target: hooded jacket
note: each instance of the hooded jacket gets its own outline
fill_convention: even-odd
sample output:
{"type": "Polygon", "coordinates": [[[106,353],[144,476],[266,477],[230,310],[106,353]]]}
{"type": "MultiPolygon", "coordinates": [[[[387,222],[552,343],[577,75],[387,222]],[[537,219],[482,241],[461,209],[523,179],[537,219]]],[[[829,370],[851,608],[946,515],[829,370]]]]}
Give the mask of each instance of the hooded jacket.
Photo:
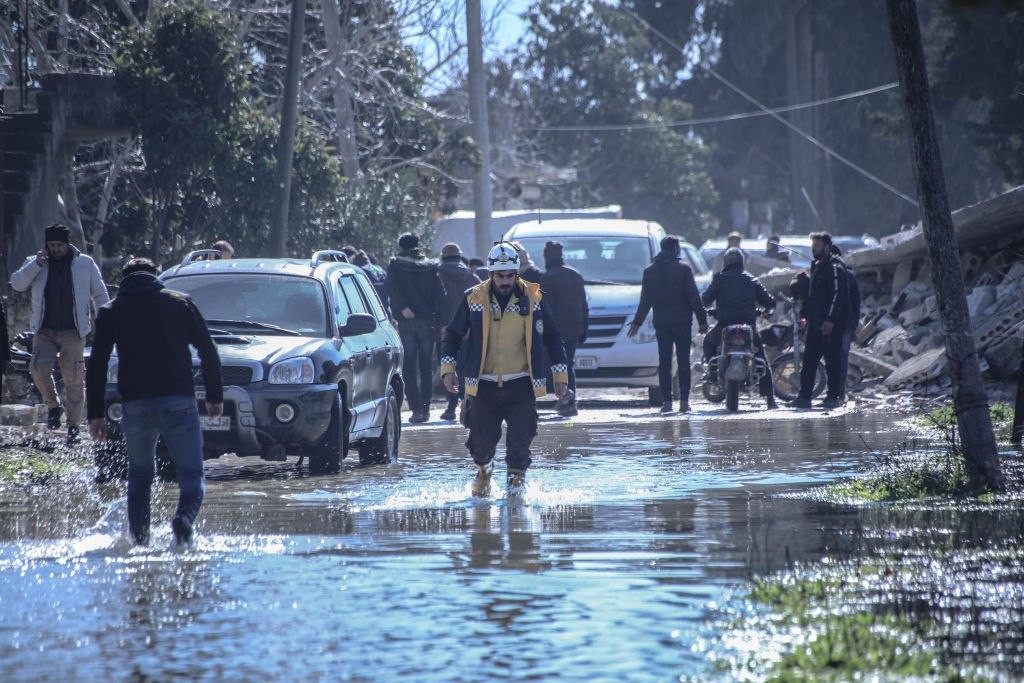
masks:
{"type": "Polygon", "coordinates": [[[689,265],[682,263],[678,253],[662,250],[655,257],[653,262],[643,272],[640,302],[633,320],[634,325],[642,325],[649,311],[653,309],[653,325],[658,326],[678,324],[690,325],[695,314],[701,326],[707,326],[707,315],[702,303],[692,270],[689,265]]]}
{"type": "Polygon", "coordinates": [[[545,305],[558,328],[564,340],[569,339],[579,344],[585,339],[589,325],[589,310],[583,278],[577,270],[565,264],[564,259],[559,258],[547,262],[545,271],[541,279],[540,284],[545,297],[545,305]]]}
{"type": "MultiPolygon", "coordinates": [[[[74,322],[80,337],[86,337],[92,329],[92,312],[107,303],[110,298],[98,267],[91,257],[81,253],[74,245],[69,245],[69,257],[71,261],[71,269],[74,322]]],[[[49,264],[38,265],[35,255],[28,257],[22,267],[12,274],[10,279],[11,287],[17,291],[25,291],[31,288],[31,306],[30,329],[34,334],[41,328],[45,313],[45,290],[49,272],[49,264]]]]}
{"type": "Polygon", "coordinates": [[[716,319],[720,325],[745,324],[755,325],[757,313],[757,304],[767,310],[774,310],[776,303],[775,299],[761,283],[749,273],[745,272],[742,264],[738,263],[727,266],[721,271],[715,274],[710,284],[702,295],[702,301],[705,306],[710,306],[712,302],[716,302],[716,319]]]}
{"type": "Polygon", "coordinates": [[[190,346],[196,347],[200,359],[207,402],[218,403],[223,402],[223,388],[219,355],[201,313],[188,295],[165,288],[155,275],[137,271],[124,279],[115,299],[102,307],[97,315],[95,336],[87,368],[87,417],[91,419],[103,417],[106,379],[109,358],[116,344],[118,355],[118,390],[124,400],[128,401],[169,396],[194,396],[193,367],[190,346]]]}
{"type": "MultiPolygon", "coordinates": [[[[535,397],[543,397],[548,392],[544,351],[547,351],[554,383],[568,383],[568,366],[561,337],[542,303],[542,296],[539,285],[518,279],[510,303],[503,316],[516,315],[522,320],[528,370],[532,383],[535,397]]],[[[491,327],[492,307],[491,281],[487,280],[467,292],[447,327],[442,344],[440,373],[442,377],[446,374],[456,372],[456,357],[463,343],[467,344],[464,384],[467,396],[476,396],[484,363],[484,352],[491,327]]],[[[514,330],[512,326],[503,325],[503,329],[514,330]]]]}
{"type": "Polygon", "coordinates": [[[848,321],[849,311],[848,275],[845,266],[840,258],[831,254],[812,263],[810,273],[808,297],[800,315],[808,320],[808,324],[816,329],[824,322],[832,322],[839,331],[844,331],[848,321]]]}
{"type": "Polygon", "coordinates": [[[405,319],[401,312],[407,307],[414,313],[416,318],[434,323],[438,322],[443,295],[443,289],[438,274],[438,261],[426,258],[417,247],[400,253],[391,259],[387,271],[387,287],[393,316],[400,321],[405,319]]]}
{"type": "Polygon", "coordinates": [[[447,325],[470,288],[480,284],[480,280],[461,260],[459,256],[442,257],[438,272],[444,291],[444,298],[440,313],[440,321],[442,325],[447,325]]]}

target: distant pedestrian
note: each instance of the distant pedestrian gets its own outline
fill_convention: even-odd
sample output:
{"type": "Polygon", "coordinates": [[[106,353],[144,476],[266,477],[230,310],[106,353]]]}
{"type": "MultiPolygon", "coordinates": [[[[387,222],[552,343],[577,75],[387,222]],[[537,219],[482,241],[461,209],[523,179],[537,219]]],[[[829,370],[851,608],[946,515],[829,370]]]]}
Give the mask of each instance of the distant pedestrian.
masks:
{"type": "Polygon", "coordinates": [[[223,413],[223,391],[220,359],[203,317],[189,296],[164,288],[152,260],[135,257],[124,266],[121,286],[115,299],[100,309],[87,374],[89,427],[93,439],[103,442],[107,435],[104,399],[109,357],[116,346],[118,360],[117,387],[122,400],[122,429],[128,453],[128,518],[131,537],[138,544],[147,545],[150,537],[151,491],[155,470],[155,450],[161,437],[173,461],[179,485],[179,499],[172,525],[176,545],[192,544],[194,523],[204,498],[203,443],[194,384],[190,345],[198,350],[204,384],[206,416],[217,417],[223,413]]]}
{"type": "Polygon", "coordinates": [[[233,258],[234,252],[235,251],[231,243],[226,240],[216,240],[211,246],[212,249],[220,250],[220,259],[228,259],[233,258]]]}
{"type": "MultiPolygon", "coordinates": [[[[443,339],[448,325],[470,288],[480,284],[480,280],[463,262],[461,249],[457,243],[446,243],[441,251],[441,263],[439,267],[439,273],[445,294],[440,313],[441,337],[443,339]]],[[[465,397],[465,387],[460,383],[458,393],[449,393],[447,409],[441,414],[441,420],[454,421],[459,401],[465,397]]],[[[459,377],[465,377],[465,366],[466,348],[463,344],[456,356],[456,371],[459,377]]]]}
{"type": "Polygon", "coordinates": [[[545,270],[540,283],[546,307],[558,326],[562,338],[568,369],[568,390],[563,398],[558,401],[557,409],[560,415],[569,417],[578,415],[576,374],[574,368],[576,349],[586,341],[589,322],[589,310],[583,278],[576,269],[565,264],[562,244],[557,241],[548,241],[544,248],[545,270]]]}
{"type": "Polygon", "coordinates": [[[635,337],[648,314],[653,308],[653,325],[657,342],[659,359],[659,384],[663,398],[662,413],[672,412],[673,395],[672,376],[673,349],[677,358],[680,392],[680,412],[690,412],[689,397],[691,381],[690,358],[693,318],[696,314],[700,333],[708,333],[707,314],[703,306],[691,267],[680,261],[681,245],[678,237],[670,234],[661,240],[661,250],[643,273],[639,305],[627,333],[629,337],[635,337]]]}
{"type": "Polygon", "coordinates": [[[847,329],[849,312],[848,276],[844,263],[831,253],[832,241],[828,232],[816,232],[810,234],[813,260],[810,271],[807,298],[802,306],[801,317],[807,321],[805,346],[802,359],[800,392],[791,405],[798,408],[811,408],[811,396],[819,362],[824,356],[827,380],[827,392],[821,406],[827,410],[838,407],[843,401],[845,376],[842,371],[842,355],[843,337],[847,329]]]}
{"type": "Polygon", "coordinates": [[[31,310],[30,329],[34,333],[30,369],[34,383],[48,409],[47,424],[50,429],[59,429],[63,411],[52,372],[56,363],[59,367],[64,384],[68,445],[77,444],[84,405],[84,352],[86,336],[91,332],[94,311],[109,301],[109,296],[100,271],[93,259],[70,244],[70,230],[62,224],[53,224],[45,229],[45,246],[37,254],[26,259],[24,265],[11,276],[11,287],[19,292],[31,289],[31,310]]]}
{"type": "Polygon", "coordinates": [[[787,262],[789,261],[789,254],[781,250],[780,245],[780,236],[774,235],[769,237],[766,244],[766,248],[764,256],[771,259],[787,262]]]}
{"type": "Polygon", "coordinates": [[[729,232],[726,239],[727,243],[726,248],[715,257],[713,268],[714,273],[720,272],[724,266],[724,254],[727,249],[732,248],[740,249],[745,264],[748,260],[746,252],[740,247],[743,236],[739,231],[733,231],[729,232]]]}
{"type": "Polygon", "coordinates": [[[468,265],[470,269],[471,269],[481,282],[486,281],[489,277],[489,273],[485,265],[484,260],[478,257],[470,257],[468,265]]]}
{"type": "Polygon", "coordinates": [[[398,244],[400,251],[390,262],[387,271],[387,284],[391,309],[399,324],[399,330],[404,350],[403,373],[411,415],[410,422],[421,423],[429,420],[429,406],[432,394],[434,347],[438,330],[443,290],[438,273],[439,262],[427,258],[419,248],[419,237],[412,233],[401,235],[398,244]]]}
{"type": "Polygon", "coordinates": [[[351,263],[360,267],[366,274],[378,295],[385,310],[391,316],[390,305],[390,300],[387,285],[387,274],[385,270],[376,264],[366,252],[362,250],[357,250],[351,258],[351,263]]]}
{"type": "Polygon", "coordinates": [[[539,268],[534,264],[528,251],[518,242],[511,242],[511,244],[516,250],[520,260],[520,266],[519,277],[524,280],[532,283],[539,284],[543,275],[539,268]]]}

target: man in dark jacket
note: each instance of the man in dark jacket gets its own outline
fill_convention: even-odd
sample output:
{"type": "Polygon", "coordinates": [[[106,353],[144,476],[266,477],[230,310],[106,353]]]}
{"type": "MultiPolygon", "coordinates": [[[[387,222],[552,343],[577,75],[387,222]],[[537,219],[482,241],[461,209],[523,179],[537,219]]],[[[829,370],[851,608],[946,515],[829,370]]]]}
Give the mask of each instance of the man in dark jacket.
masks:
{"type": "Polygon", "coordinates": [[[585,341],[589,324],[589,310],[583,278],[577,270],[565,264],[562,244],[557,241],[548,241],[544,247],[545,271],[539,283],[545,298],[545,303],[561,334],[568,367],[568,390],[556,407],[560,415],[570,417],[578,414],[576,395],[576,377],[574,369],[574,359],[577,347],[585,341]]]}
{"type": "Polygon", "coordinates": [[[813,261],[810,272],[808,297],[803,306],[801,317],[807,321],[805,346],[801,370],[801,389],[792,406],[799,408],[810,408],[812,391],[819,362],[824,356],[827,380],[826,397],[820,406],[827,410],[838,407],[843,401],[842,345],[849,314],[848,275],[843,262],[831,253],[832,242],[830,233],[825,232],[811,233],[813,261]]]}
{"type": "Polygon", "coordinates": [[[690,358],[693,315],[697,316],[700,331],[705,334],[708,329],[706,312],[700,301],[700,295],[690,266],[680,261],[680,239],[671,234],[661,240],[661,251],[643,273],[639,306],[627,334],[631,337],[636,335],[648,314],[653,308],[653,320],[659,355],[659,382],[663,398],[662,413],[672,413],[672,367],[673,345],[676,351],[680,388],[680,412],[690,412],[688,400],[691,381],[690,358]]]}
{"type": "Polygon", "coordinates": [[[429,420],[429,406],[432,393],[432,368],[443,290],[438,274],[438,262],[424,255],[419,248],[419,238],[415,234],[407,233],[400,236],[398,244],[400,251],[391,261],[387,270],[387,283],[391,309],[395,319],[399,321],[399,332],[404,350],[403,373],[411,415],[410,422],[421,423],[429,420]]]}
{"type": "Polygon", "coordinates": [[[194,523],[204,498],[203,443],[194,384],[190,344],[198,350],[204,383],[206,416],[217,418],[223,413],[223,392],[220,360],[202,315],[187,295],[166,289],[157,278],[156,266],[149,259],[135,258],[126,264],[117,298],[100,308],[86,378],[87,413],[91,435],[97,442],[107,439],[104,398],[109,358],[116,344],[118,356],[118,391],[122,398],[123,417],[121,426],[128,452],[128,515],[131,537],[142,546],[149,542],[151,488],[155,470],[155,451],[158,439],[162,437],[175,466],[179,484],[179,500],[172,528],[177,545],[191,545],[194,523]]]}
{"type": "MultiPolygon", "coordinates": [[[[457,243],[446,243],[441,251],[441,263],[438,271],[444,291],[440,314],[441,328],[441,338],[443,339],[447,326],[455,312],[465,299],[467,290],[479,284],[480,280],[463,261],[461,249],[457,243]]],[[[441,420],[454,421],[459,400],[464,398],[465,392],[464,386],[460,384],[458,392],[454,394],[449,393],[447,409],[441,414],[441,420]]],[[[465,349],[461,348],[456,358],[456,367],[459,375],[464,376],[465,349]]]]}
{"type": "MultiPolygon", "coordinates": [[[[777,305],[775,299],[759,281],[749,273],[745,272],[743,254],[739,249],[731,248],[724,251],[723,269],[714,275],[711,283],[702,295],[702,303],[706,306],[716,303],[716,324],[704,338],[704,358],[709,359],[715,355],[720,344],[722,331],[727,326],[737,324],[749,324],[753,330],[755,351],[764,362],[766,370],[760,381],[759,388],[761,395],[765,398],[769,409],[775,409],[777,405],[774,395],[772,376],[756,327],[757,310],[760,305],[769,315],[777,305]]],[[[718,381],[714,376],[709,381],[718,381]]]]}

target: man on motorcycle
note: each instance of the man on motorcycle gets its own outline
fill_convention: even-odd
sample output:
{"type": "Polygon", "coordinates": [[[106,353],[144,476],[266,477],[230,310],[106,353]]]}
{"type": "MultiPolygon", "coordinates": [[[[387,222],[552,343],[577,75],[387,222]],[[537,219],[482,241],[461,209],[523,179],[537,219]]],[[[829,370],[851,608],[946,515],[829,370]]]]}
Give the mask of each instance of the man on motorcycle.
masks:
{"type": "MultiPolygon", "coordinates": [[[[760,392],[765,398],[769,409],[775,409],[777,405],[774,395],[771,373],[756,326],[757,306],[765,308],[765,315],[769,316],[776,306],[776,300],[759,281],[744,270],[743,252],[736,248],[729,248],[723,253],[723,269],[714,275],[711,283],[701,296],[705,308],[716,302],[716,323],[704,337],[704,362],[715,356],[720,343],[723,328],[735,324],[746,324],[752,327],[756,355],[764,361],[766,370],[759,383],[760,392]]],[[[709,381],[717,381],[717,377],[708,377],[709,381]]]]}

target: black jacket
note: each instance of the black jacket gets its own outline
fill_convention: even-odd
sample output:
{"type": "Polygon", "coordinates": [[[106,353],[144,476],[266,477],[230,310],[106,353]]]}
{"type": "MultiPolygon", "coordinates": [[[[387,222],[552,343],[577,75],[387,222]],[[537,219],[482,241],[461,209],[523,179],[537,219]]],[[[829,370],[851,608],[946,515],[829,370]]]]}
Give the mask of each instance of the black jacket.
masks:
{"type": "Polygon", "coordinates": [[[402,252],[391,259],[387,271],[387,285],[392,313],[396,320],[404,321],[401,311],[407,307],[414,313],[416,318],[436,323],[440,317],[440,309],[444,294],[438,274],[438,261],[426,258],[418,248],[402,252]]]}
{"type": "Polygon", "coordinates": [[[193,368],[189,346],[196,347],[201,362],[207,402],[218,403],[224,401],[220,358],[201,314],[188,295],[168,289],[152,274],[137,271],[123,280],[116,298],[100,308],[96,318],[94,340],[87,368],[87,414],[89,419],[103,417],[108,361],[116,344],[118,355],[118,390],[125,401],[172,396],[194,396],[193,368]]]}
{"type": "Polygon", "coordinates": [[[641,325],[649,312],[653,307],[654,315],[653,321],[655,326],[677,324],[692,324],[692,318],[695,314],[701,326],[707,326],[707,314],[702,304],[692,271],[689,265],[681,263],[679,254],[662,250],[657,254],[652,264],[645,268],[642,279],[640,302],[633,321],[637,325],[641,325]]]}
{"type": "Polygon", "coordinates": [[[839,331],[843,331],[848,321],[849,309],[848,274],[842,260],[835,256],[829,256],[813,263],[811,267],[808,298],[803,305],[801,317],[806,318],[809,326],[816,328],[826,321],[832,322],[839,331]]]}
{"type": "Polygon", "coordinates": [[[744,271],[741,264],[734,264],[715,274],[710,284],[702,295],[702,302],[706,306],[716,303],[716,319],[720,325],[745,324],[755,325],[758,305],[767,310],[774,310],[776,303],[775,299],[759,281],[749,273],[744,271]]]}
{"type": "Polygon", "coordinates": [[[563,258],[546,263],[546,270],[539,283],[544,296],[544,303],[558,327],[563,340],[571,340],[581,344],[585,340],[589,324],[589,310],[582,276],[576,269],[565,265],[563,258]]]}
{"type": "Polygon", "coordinates": [[[467,290],[481,283],[477,277],[461,260],[457,255],[442,259],[438,272],[444,291],[444,298],[441,306],[440,319],[442,325],[447,326],[456,310],[465,299],[467,290]]]}

